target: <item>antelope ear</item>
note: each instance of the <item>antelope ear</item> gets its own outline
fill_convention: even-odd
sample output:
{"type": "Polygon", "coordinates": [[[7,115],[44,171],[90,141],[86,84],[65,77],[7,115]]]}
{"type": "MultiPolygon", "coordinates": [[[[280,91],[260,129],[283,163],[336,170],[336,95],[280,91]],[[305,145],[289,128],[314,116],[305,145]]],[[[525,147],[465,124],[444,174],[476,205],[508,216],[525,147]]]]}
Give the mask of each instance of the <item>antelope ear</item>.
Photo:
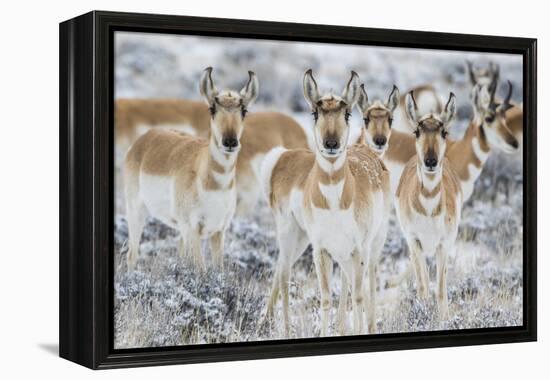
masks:
{"type": "Polygon", "coordinates": [[[351,76],[342,94],[342,98],[347,104],[350,109],[354,106],[358,99],[360,91],[360,81],[359,77],[355,71],[351,71],[351,76]]]}
{"type": "Polygon", "coordinates": [[[249,79],[247,83],[240,92],[241,98],[242,96],[243,105],[246,107],[253,103],[257,99],[259,91],[259,83],[256,75],[253,71],[248,71],[249,79]]]}
{"type": "Polygon", "coordinates": [[[363,84],[360,85],[359,93],[357,101],[357,106],[358,108],[361,112],[363,114],[366,112],[370,105],[367,93],[363,84]]]}
{"type": "Polygon", "coordinates": [[[203,72],[200,79],[200,92],[202,96],[206,99],[208,104],[210,105],[214,103],[214,99],[218,92],[213,82],[212,77],[212,67],[207,67],[203,72]]]}
{"type": "Polygon", "coordinates": [[[449,98],[446,104],[443,112],[441,116],[445,128],[447,128],[450,122],[454,117],[456,113],[456,97],[454,93],[450,92],[449,97],[449,98]]]}
{"type": "Polygon", "coordinates": [[[314,78],[313,79],[312,69],[308,69],[304,75],[303,84],[303,88],[304,96],[306,100],[309,104],[312,109],[316,109],[316,105],[320,98],[320,96],[317,84],[314,78]]]}
{"type": "Polygon", "coordinates": [[[414,98],[413,91],[410,91],[406,96],[405,100],[406,112],[407,116],[409,120],[412,123],[411,128],[413,125],[415,129],[418,123],[419,117],[418,112],[418,108],[416,102],[414,98]]]}
{"type": "Polygon", "coordinates": [[[399,92],[398,88],[394,85],[391,93],[390,94],[386,103],[386,107],[388,107],[391,111],[393,113],[399,104],[400,95],[399,92]]]}
{"type": "Polygon", "coordinates": [[[473,63],[471,61],[467,60],[466,61],[466,69],[470,83],[473,86],[475,86],[477,82],[476,79],[473,67],[473,63]]]}

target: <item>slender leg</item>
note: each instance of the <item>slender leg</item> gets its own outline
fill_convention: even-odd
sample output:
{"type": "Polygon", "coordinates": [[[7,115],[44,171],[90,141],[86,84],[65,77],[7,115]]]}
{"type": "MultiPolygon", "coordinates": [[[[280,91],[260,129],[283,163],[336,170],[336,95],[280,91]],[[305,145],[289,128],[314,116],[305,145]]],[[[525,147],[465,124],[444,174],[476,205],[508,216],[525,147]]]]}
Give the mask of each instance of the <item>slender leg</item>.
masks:
{"type": "Polygon", "coordinates": [[[376,285],[377,261],[371,257],[368,262],[368,275],[369,295],[367,303],[368,333],[372,334],[376,332],[376,285]]]}
{"type": "Polygon", "coordinates": [[[417,291],[419,298],[424,299],[428,299],[428,283],[426,263],[422,250],[422,248],[419,242],[415,240],[409,243],[409,248],[411,253],[411,257],[415,270],[417,285],[417,291]]]}
{"type": "Polygon", "coordinates": [[[446,282],[447,272],[447,260],[446,250],[441,246],[439,246],[436,252],[437,276],[437,297],[439,313],[441,320],[447,320],[449,317],[448,302],[448,298],[446,282]]]}
{"type": "Polygon", "coordinates": [[[128,237],[129,247],[127,255],[127,270],[130,271],[135,270],[139,253],[140,241],[143,228],[145,224],[146,213],[145,206],[139,202],[128,202],[127,207],[127,214],[129,238],[128,237]]]}
{"type": "Polygon", "coordinates": [[[219,270],[223,271],[223,264],[224,242],[224,231],[218,231],[211,236],[209,240],[211,252],[213,263],[219,270]]]}
{"type": "Polygon", "coordinates": [[[368,278],[369,294],[367,304],[367,310],[368,332],[371,334],[376,332],[376,311],[377,275],[379,259],[385,242],[387,237],[388,223],[386,219],[383,223],[374,240],[373,240],[370,252],[364,252],[363,257],[368,257],[367,274],[368,278]]]}
{"type": "Polygon", "coordinates": [[[321,298],[320,306],[321,310],[321,327],[320,336],[327,336],[331,302],[330,283],[330,275],[332,271],[332,261],[328,253],[320,250],[314,246],[313,249],[313,257],[318,280],[320,290],[321,298]]]}
{"type": "Polygon", "coordinates": [[[182,228],[181,233],[182,237],[186,237],[185,242],[185,255],[193,260],[194,265],[198,267],[201,271],[205,271],[205,264],[201,252],[200,236],[198,228],[192,228],[190,225],[186,228],[182,228]]]}
{"type": "Polygon", "coordinates": [[[347,332],[347,318],[346,318],[348,302],[349,287],[349,283],[345,274],[341,268],[340,270],[341,280],[340,295],[337,313],[337,318],[336,322],[337,330],[340,335],[345,335],[347,332]]]}
{"type": "Polygon", "coordinates": [[[147,214],[146,209],[139,196],[139,177],[135,173],[135,171],[127,169],[125,171],[126,175],[124,179],[124,186],[126,202],[126,214],[128,225],[128,245],[129,247],[126,258],[127,262],[127,270],[130,271],[134,270],[139,256],[139,249],[142,232],[147,214]]]}
{"type": "Polygon", "coordinates": [[[274,281],[267,307],[267,311],[271,311],[279,293],[281,295],[283,310],[283,321],[285,337],[290,337],[290,318],[289,295],[289,289],[290,273],[291,267],[304,250],[307,245],[307,239],[305,233],[300,228],[291,216],[286,216],[276,215],[277,233],[277,238],[279,246],[279,254],[276,273],[274,277],[274,281]]]}
{"type": "Polygon", "coordinates": [[[364,263],[362,255],[357,251],[352,254],[352,271],[353,275],[352,288],[353,310],[354,320],[354,334],[360,334],[364,333],[364,294],[363,282],[365,270],[364,269],[364,263]]]}

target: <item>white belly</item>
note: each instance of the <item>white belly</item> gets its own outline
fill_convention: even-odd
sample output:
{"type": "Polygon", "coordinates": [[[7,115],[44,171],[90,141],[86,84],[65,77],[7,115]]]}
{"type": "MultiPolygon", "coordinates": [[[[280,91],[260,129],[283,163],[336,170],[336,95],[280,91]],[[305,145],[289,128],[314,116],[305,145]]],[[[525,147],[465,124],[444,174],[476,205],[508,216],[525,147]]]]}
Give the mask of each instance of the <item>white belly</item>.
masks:
{"type": "Polygon", "coordinates": [[[362,235],[358,226],[355,220],[352,207],[347,210],[340,210],[322,209],[314,208],[312,211],[312,218],[307,223],[306,227],[311,241],[316,248],[327,250],[336,261],[344,260],[349,260],[350,254],[361,246],[362,235]]]}
{"type": "Polygon", "coordinates": [[[174,191],[174,180],[170,177],[145,174],[141,174],[139,179],[140,183],[140,197],[150,214],[164,223],[169,225],[175,228],[174,191]]]}

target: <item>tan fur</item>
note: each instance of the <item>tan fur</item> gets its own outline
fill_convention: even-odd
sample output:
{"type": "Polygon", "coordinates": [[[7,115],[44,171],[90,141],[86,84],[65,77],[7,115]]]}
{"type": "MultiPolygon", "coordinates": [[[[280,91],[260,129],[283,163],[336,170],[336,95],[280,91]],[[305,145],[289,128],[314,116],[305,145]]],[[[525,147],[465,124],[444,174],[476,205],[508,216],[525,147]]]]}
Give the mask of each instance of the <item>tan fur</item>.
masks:
{"type": "Polygon", "coordinates": [[[419,198],[421,194],[427,198],[433,198],[437,193],[441,193],[440,205],[442,207],[430,215],[435,217],[444,211],[446,215],[446,222],[449,224],[456,223],[458,212],[456,205],[456,198],[461,192],[458,177],[450,165],[450,161],[446,158],[442,161],[443,169],[441,182],[431,191],[426,190],[418,177],[417,169],[418,161],[417,156],[413,156],[407,164],[403,172],[396,194],[401,209],[410,217],[414,211],[428,217],[425,209],[421,204],[419,198]]]}
{"type": "Polygon", "coordinates": [[[117,99],[115,102],[115,133],[117,144],[123,144],[130,145],[139,137],[138,132],[140,126],[154,127],[162,125],[168,125],[172,127],[179,125],[185,125],[192,126],[199,131],[209,131],[210,121],[210,116],[207,105],[202,101],[175,99],[117,99]]]}
{"type": "Polygon", "coordinates": [[[446,155],[456,173],[462,182],[470,179],[470,173],[468,167],[471,164],[478,168],[482,168],[482,163],[476,155],[473,149],[472,139],[476,138],[478,139],[480,147],[483,152],[489,153],[490,147],[482,130],[476,122],[471,122],[462,139],[458,141],[450,141],[448,144],[446,155]]]}
{"type": "MultiPolygon", "coordinates": [[[[267,111],[263,112],[252,112],[246,115],[241,140],[242,145],[237,161],[237,174],[238,206],[237,211],[239,215],[245,215],[252,211],[259,196],[260,189],[252,163],[255,158],[265,154],[274,147],[281,146],[291,149],[302,148],[309,148],[306,134],[298,123],[291,117],[279,112],[267,111]]],[[[199,137],[209,138],[210,132],[210,113],[205,102],[179,99],[118,99],[115,104],[115,129],[118,143],[124,150],[124,146],[133,143],[138,136],[138,127],[143,125],[153,127],[165,125],[175,129],[178,125],[191,127],[199,137]]],[[[221,123],[228,122],[224,119],[221,123]]]]}
{"type": "Polygon", "coordinates": [[[519,104],[510,109],[506,113],[506,118],[508,126],[510,130],[519,141],[523,136],[523,108],[519,104]]]}
{"type": "MultiPolygon", "coordinates": [[[[369,274],[368,330],[373,333],[376,328],[375,318],[376,266],[387,232],[387,218],[390,206],[389,173],[378,157],[368,146],[363,144],[347,147],[349,132],[348,117],[359,96],[359,78],[354,71],[341,97],[330,94],[321,95],[310,69],[304,75],[304,95],[312,110],[314,121],[315,151],[275,149],[267,155],[262,166],[261,175],[268,200],[275,216],[280,253],[266,315],[270,315],[279,292],[283,302],[283,319],[285,330],[289,334],[288,282],[292,265],[301,255],[308,241],[312,244],[314,261],[321,295],[321,336],[327,333],[331,305],[329,276],[332,270],[331,259],[337,262],[342,270],[342,283],[341,304],[347,301],[348,287],[350,283],[353,305],[354,331],[361,334],[364,324],[364,294],[363,281],[366,269],[369,274]]],[[[346,315],[345,305],[337,311],[338,316],[346,315]]]]}
{"type": "Polygon", "coordinates": [[[144,173],[160,176],[168,176],[181,178],[182,184],[186,186],[180,190],[188,192],[193,196],[196,191],[192,185],[196,178],[200,178],[207,190],[221,190],[220,186],[212,178],[212,172],[224,173],[234,167],[225,168],[211,158],[208,149],[209,141],[203,138],[185,135],[174,131],[158,129],[151,129],[134,143],[127,155],[124,168],[128,172],[138,170],[144,173]]]}

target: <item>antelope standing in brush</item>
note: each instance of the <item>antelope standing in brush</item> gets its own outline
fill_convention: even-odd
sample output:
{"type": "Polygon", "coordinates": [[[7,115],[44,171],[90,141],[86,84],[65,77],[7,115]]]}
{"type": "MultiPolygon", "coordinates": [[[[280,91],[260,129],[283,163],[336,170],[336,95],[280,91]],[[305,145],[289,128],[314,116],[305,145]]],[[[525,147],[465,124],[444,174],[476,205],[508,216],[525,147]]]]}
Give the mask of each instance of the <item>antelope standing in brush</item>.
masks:
{"type": "MultiPolygon", "coordinates": [[[[245,216],[251,213],[257,204],[261,194],[261,187],[259,183],[259,171],[262,160],[269,150],[277,146],[283,146],[290,149],[303,148],[309,148],[307,136],[301,126],[291,117],[279,112],[266,111],[249,113],[244,120],[244,127],[241,138],[242,146],[237,159],[236,168],[237,194],[237,215],[245,216]]],[[[210,123],[211,117],[208,105],[203,102],[181,99],[117,99],[115,109],[115,128],[117,139],[117,149],[121,151],[135,141],[137,137],[152,128],[176,129],[188,134],[208,138],[210,134],[210,123]]]]}
{"type": "Polygon", "coordinates": [[[458,178],[445,155],[449,125],[454,116],[456,107],[454,94],[451,94],[442,114],[430,113],[420,116],[413,94],[409,93],[406,100],[407,114],[416,137],[416,155],[411,158],[403,171],[396,195],[396,212],[409,248],[417,279],[417,293],[422,298],[427,298],[429,289],[429,276],[425,257],[435,255],[437,268],[437,299],[441,319],[448,319],[448,303],[446,283],[448,252],[453,249],[457,236],[462,204],[462,194],[458,178]]]}
{"type": "Polygon", "coordinates": [[[200,91],[209,106],[211,117],[210,123],[211,133],[209,139],[185,135],[179,132],[161,129],[152,129],[142,136],[132,145],[125,159],[125,188],[129,234],[128,269],[134,269],[139,251],[139,243],[146,215],[151,214],[168,225],[179,230],[181,235],[180,256],[188,254],[200,268],[204,266],[200,248],[201,238],[208,238],[214,263],[221,268],[223,264],[224,234],[234,214],[236,205],[235,166],[240,147],[240,139],[243,132],[243,121],[248,108],[258,95],[258,81],[254,72],[249,72],[248,84],[239,92],[217,90],[212,79],[212,68],[207,68],[200,79],[200,91]]]}
{"type": "MultiPolygon", "coordinates": [[[[519,144],[507,124],[506,111],[515,106],[510,104],[512,85],[508,81],[508,92],[502,103],[496,103],[494,93],[489,93],[490,86],[477,84],[472,91],[472,103],[474,110],[474,115],[462,138],[457,141],[447,141],[446,156],[450,165],[458,178],[462,193],[462,203],[466,202],[472,195],[475,183],[480,174],[492,151],[500,150],[506,153],[513,153],[517,151],[519,144]]],[[[391,170],[402,172],[405,165],[404,161],[409,153],[410,146],[415,147],[415,136],[396,131],[392,132],[392,141],[384,157],[384,161],[391,170]]],[[[404,272],[388,282],[389,287],[396,286],[411,274],[412,268],[410,265],[404,272]]],[[[392,171],[392,181],[395,176],[392,171]]]]}
{"type": "Polygon", "coordinates": [[[367,271],[369,276],[368,323],[369,331],[373,332],[375,328],[375,317],[374,313],[376,285],[375,272],[379,254],[386,238],[388,213],[390,208],[389,175],[382,162],[366,145],[357,145],[347,148],[350,127],[348,119],[357,100],[359,89],[359,78],[354,71],[341,96],[320,93],[311,69],[305,73],[303,84],[304,95],[311,108],[314,119],[313,131],[315,142],[315,151],[276,148],[267,155],[262,165],[261,174],[265,192],[276,221],[279,256],[266,315],[270,315],[280,292],[282,300],[284,329],[288,337],[290,327],[288,290],[291,267],[301,255],[310,241],[313,248],[313,257],[321,294],[321,335],[326,335],[331,304],[330,277],[332,270],[332,259],[338,263],[345,278],[351,285],[354,326],[355,333],[361,333],[364,329],[364,298],[363,279],[367,271]]]}

